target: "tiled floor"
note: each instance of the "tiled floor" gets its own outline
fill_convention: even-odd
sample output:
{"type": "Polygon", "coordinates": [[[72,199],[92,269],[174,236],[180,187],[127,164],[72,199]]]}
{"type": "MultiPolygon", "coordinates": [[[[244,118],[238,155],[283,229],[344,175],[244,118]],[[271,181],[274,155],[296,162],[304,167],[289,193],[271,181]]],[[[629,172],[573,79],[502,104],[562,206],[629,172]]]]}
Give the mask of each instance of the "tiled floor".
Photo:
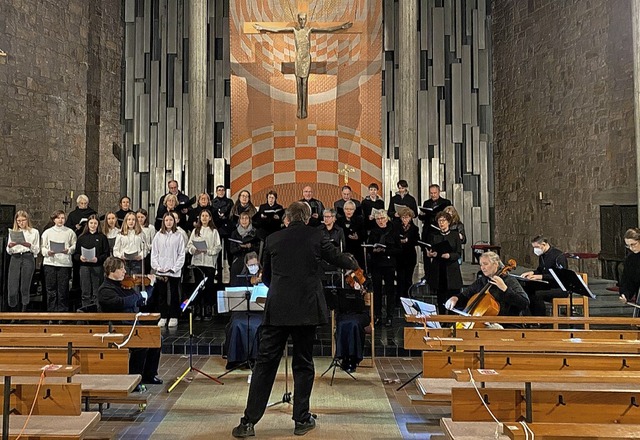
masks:
{"type": "MultiPolygon", "coordinates": [[[[165,385],[152,385],[148,387],[149,402],[146,410],[139,413],[134,405],[114,405],[104,410],[102,419],[91,438],[110,438],[128,440],[140,440],[150,438],[152,433],[182,394],[186,387],[180,383],[170,394],[165,391],[172,383],[171,379],[180,375],[188,365],[187,356],[173,355],[163,355],[160,372],[165,380],[165,385]]],[[[421,370],[421,358],[381,358],[377,359],[378,369],[403,439],[430,439],[430,433],[441,433],[438,424],[440,417],[448,411],[447,409],[412,405],[410,401],[410,395],[418,393],[413,382],[399,391],[395,391],[402,383],[421,370]]],[[[194,367],[203,367],[209,356],[195,356],[194,367]]],[[[189,373],[186,380],[196,373],[189,373]]]]}

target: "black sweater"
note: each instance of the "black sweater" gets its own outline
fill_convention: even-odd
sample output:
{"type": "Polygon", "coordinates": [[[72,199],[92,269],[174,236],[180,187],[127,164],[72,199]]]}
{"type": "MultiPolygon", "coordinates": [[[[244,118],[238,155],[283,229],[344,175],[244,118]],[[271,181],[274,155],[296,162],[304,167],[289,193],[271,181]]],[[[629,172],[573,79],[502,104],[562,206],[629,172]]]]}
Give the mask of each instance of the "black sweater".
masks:
{"type": "Polygon", "coordinates": [[[110,255],[110,248],[108,238],[101,232],[98,231],[93,234],[88,232],[79,236],[77,240],[75,251],[72,258],[82,266],[102,266],[107,257],[110,255]],[[97,258],[97,262],[93,263],[89,262],[82,262],[80,259],[83,247],[87,249],[95,248],[95,255],[97,258]]]}
{"type": "Polygon", "coordinates": [[[106,277],[103,283],[98,290],[98,301],[102,312],[113,313],[136,313],[138,310],[138,306],[143,300],[141,294],[132,289],[123,289],[119,281],[112,280],[106,277]]]}

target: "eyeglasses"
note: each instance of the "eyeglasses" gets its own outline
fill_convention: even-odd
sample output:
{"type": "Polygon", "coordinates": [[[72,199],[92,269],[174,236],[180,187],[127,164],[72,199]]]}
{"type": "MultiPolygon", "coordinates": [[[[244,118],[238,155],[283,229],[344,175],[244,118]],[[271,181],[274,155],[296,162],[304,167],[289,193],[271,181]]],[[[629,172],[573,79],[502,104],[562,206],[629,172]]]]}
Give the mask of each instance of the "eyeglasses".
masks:
{"type": "Polygon", "coordinates": [[[637,247],[640,243],[640,242],[635,241],[637,242],[633,242],[629,244],[625,244],[625,248],[630,249],[634,247],[637,247]]]}

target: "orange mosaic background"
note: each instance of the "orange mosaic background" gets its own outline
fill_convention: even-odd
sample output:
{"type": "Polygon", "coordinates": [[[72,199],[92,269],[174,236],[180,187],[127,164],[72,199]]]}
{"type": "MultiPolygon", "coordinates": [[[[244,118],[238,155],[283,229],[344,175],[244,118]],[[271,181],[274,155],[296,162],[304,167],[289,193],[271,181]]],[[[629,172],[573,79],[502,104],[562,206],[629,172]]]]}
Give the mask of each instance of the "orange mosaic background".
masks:
{"type": "Polygon", "coordinates": [[[335,194],[320,199],[326,202],[338,199],[345,178],[337,172],[346,166],[355,169],[349,175],[349,183],[358,197],[367,193],[366,188],[370,182],[382,183],[381,101],[382,7],[380,0],[350,0],[310,2],[287,0],[239,0],[230,2],[231,81],[231,191],[234,196],[243,188],[252,192],[255,205],[264,201],[258,196],[273,188],[285,188],[299,200],[304,184],[313,184],[335,194]],[[344,33],[311,33],[312,72],[309,78],[308,119],[296,119],[296,82],[293,74],[288,74],[295,57],[294,39],[291,33],[251,33],[253,22],[281,24],[287,22],[292,26],[294,15],[308,7],[309,25],[353,21],[353,27],[344,33]]]}

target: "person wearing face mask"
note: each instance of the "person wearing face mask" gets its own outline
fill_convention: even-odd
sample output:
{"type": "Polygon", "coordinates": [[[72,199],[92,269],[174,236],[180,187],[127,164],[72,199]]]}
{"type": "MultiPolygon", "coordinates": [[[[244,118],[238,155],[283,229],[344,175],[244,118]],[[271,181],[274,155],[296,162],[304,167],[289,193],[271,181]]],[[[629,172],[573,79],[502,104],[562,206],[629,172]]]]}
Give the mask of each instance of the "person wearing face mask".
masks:
{"type": "Polygon", "coordinates": [[[551,302],[553,298],[561,298],[567,296],[566,292],[561,291],[548,269],[566,269],[568,265],[566,257],[562,251],[552,246],[548,239],[540,235],[533,238],[531,242],[534,254],[538,257],[539,263],[537,268],[533,271],[529,271],[522,274],[522,277],[534,281],[544,281],[547,283],[535,282],[527,282],[524,287],[530,301],[530,313],[534,316],[546,316],[546,308],[545,301],[551,302]]]}
{"type": "MultiPolygon", "coordinates": [[[[249,368],[256,359],[258,351],[258,330],[263,318],[263,312],[259,311],[246,311],[246,305],[243,304],[240,309],[232,312],[230,321],[225,328],[225,341],[223,347],[223,353],[226,354],[227,363],[225,369],[232,369],[238,367],[243,363],[247,362],[249,368]],[[249,347],[246,346],[249,341],[249,347]]],[[[261,273],[261,268],[259,264],[258,256],[256,252],[249,252],[244,257],[244,266],[239,277],[232,281],[232,286],[243,287],[255,286],[262,284],[261,273]]]]}
{"type": "MultiPolygon", "coordinates": [[[[625,258],[623,266],[624,268],[620,279],[619,286],[620,300],[624,303],[630,302],[634,304],[638,304],[638,293],[640,289],[640,228],[629,228],[624,235],[625,246],[629,251],[625,258]]],[[[639,309],[633,309],[636,311],[639,309]]]]}
{"type": "Polygon", "coordinates": [[[79,265],[79,269],[81,293],[81,301],[82,307],[86,307],[92,304],[97,304],[97,297],[98,289],[103,281],[103,264],[110,254],[110,249],[108,239],[99,229],[99,223],[97,215],[90,215],[85,225],[83,233],[78,237],[75,250],[73,257],[74,261],[79,265]],[[93,258],[86,258],[88,252],[90,253],[93,248],[93,258]]]}

